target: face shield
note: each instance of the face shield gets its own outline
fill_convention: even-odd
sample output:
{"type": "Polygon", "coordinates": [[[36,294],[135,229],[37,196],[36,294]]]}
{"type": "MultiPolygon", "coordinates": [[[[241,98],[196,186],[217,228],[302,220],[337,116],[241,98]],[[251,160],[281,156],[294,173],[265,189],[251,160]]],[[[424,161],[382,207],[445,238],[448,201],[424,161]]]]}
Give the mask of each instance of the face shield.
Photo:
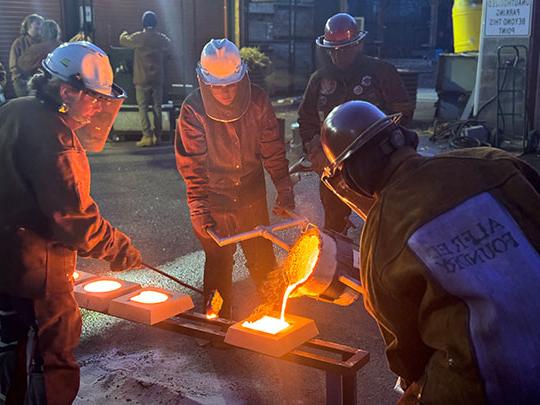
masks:
{"type": "Polygon", "coordinates": [[[331,190],[335,195],[365,220],[369,211],[374,202],[373,194],[364,189],[359,185],[355,184],[354,188],[349,185],[353,180],[348,178],[345,168],[346,160],[350,158],[355,153],[369,143],[369,141],[382,131],[392,125],[397,125],[402,115],[399,113],[383,117],[375,121],[368,126],[346,146],[340,145],[334,145],[333,149],[329,138],[326,145],[323,141],[323,149],[327,157],[331,163],[325,167],[321,176],[321,180],[325,186],[331,190]]]}
{"type": "Polygon", "coordinates": [[[228,84],[211,84],[204,79],[204,75],[197,70],[197,75],[204,107],[206,113],[211,119],[222,122],[232,122],[237,120],[244,115],[249,107],[251,99],[251,87],[248,73],[244,70],[242,77],[236,82],[228,84]],[[234,98],[228,102],[225,103],[214,96],[213,89],[216,92],[223,92],[227,86],[236,86],[234,98]]]}
{"type": "Polygon", "coordinates": [[[113,124],[117,116],[122,104],[126,98],[125,92],[117,85],[113,83],[110,97],[98,93],[86,90],[81,90],[81,96],[78,106],[74,106],[66,113],[81,126],[74,130],[74,131],[85,150],[91,152],[99,152],[103,150],[105,144],[113,124]]]}
{"type": "Polygon", "coordinates": [[[368,213],[375,201],[375,199],[367,195],[363,195],[353,190],[347,183],[344,176],[342,165],[338,168],[331,169],[330,167],[326,167],[321,176],[321,180],[325,186],[329,189],[343,202],[355,212],[365,221],[368,213]]]}

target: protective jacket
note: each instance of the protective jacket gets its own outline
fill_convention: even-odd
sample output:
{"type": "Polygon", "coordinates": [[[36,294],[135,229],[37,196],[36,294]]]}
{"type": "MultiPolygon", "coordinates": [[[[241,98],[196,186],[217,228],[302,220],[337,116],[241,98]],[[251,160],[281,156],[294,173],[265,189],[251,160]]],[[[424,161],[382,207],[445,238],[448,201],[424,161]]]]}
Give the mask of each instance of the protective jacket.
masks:
{"type": "Polygon", "coordinates": [[[11,80],[14,81],[20,78],[25,80],[29,78],[29,75],[21,71],[18,66],[18,58],[22,55],[24,51],[33,45],[39,43],[39,39],[36,39],[27,34],[24,34],[15,39],[11,46],[10,50],[9,59],[9,70],[11,74],[11,80]]]}
{"type": "Polygon", "coordinates": [[[61,42],[54,40],[48,40],[33,45],[26,49],[20,56],[17,61],[17,65],[22,74],[26,76],[30,76],[36,73],[37,69],[41,67],[42,60],[46,58],[49,53],[51,52],[61,44],[61,42]]]}
{"type": "Polygon", "coordinates": [[[70,281],[75,266],[77,251],[80,255],[114,261],[121,257],[131,246],[130,239],[102,217],[96,204],[90,195],[90,170],[86,154],[77,137],[64,123],[59,113],[51,106],[34,97],[24,97],[10,101],[0,108],[0,213],[0,260],[3,264],[0,270],[0,292],[27,298],[41,297],[52,288],[58,292],[71,291],[72,285],[70,281]]]}
{"type": "Polygon", "coordinates": [[[490,148],[478,148],[442,154],[432,158],[417,157],[403,162],[383,188],[368,216],[361,239],[361,277],[366,291],[365,306],[377,321],[386,343],[386,353],[391,369],[409,383],[417,382],[422,388],[420,403],[537,403],[540,397],[537,379],[540,368],[540,300],[537,292],[540,278],[540,176],[525,163],[504,152],[490,148]]]}
{"type": "Polygon", "coordinates": [[[134,49],[133,78],[133,83],[137,86],[150,86],[162,84],[164,80],[164,69],[167,56],[170,51],[170,39],[164,34],[152,29],[144,29],[146,30],[136,32],[132,34],[122,33],[120,36],[120,45],[134,49]]]}
{"type": "Polygon", "coordinates": [[[408,95],[395,67],[389,63],[368,56],[360,55],[347,71],[341,71],[331,64],[315,71],[311,76],[298,112],[300,129],[300,135],[305,145],[320,133],[321,123],[333,108],[345,102],[353,100],[363,100],[372,103],[388,114],[401,112],[404,116],[403,124],[406,126],[412,117],[415,108],[408,95]]]}
{"type": "Polygon", "coordinates": [[[226,209],[233,206],[244,206],[254,203],[266,195],[265,181],[263,167],[270,175],[278,191],[292,188],[286,156],[284,140],[278,129],[278,124],[271,105],[264,91],[255,85],[251,85],[251,103],[243,116],[235,121],[226,123],[211,119],[206,115],[199,89],[190,94],[183,104],[177,126],[176,141],[176,156],[177,168],[184,178],[186,184],[188,205],[192,216],[210,213],[211,209],[226,209]]]}

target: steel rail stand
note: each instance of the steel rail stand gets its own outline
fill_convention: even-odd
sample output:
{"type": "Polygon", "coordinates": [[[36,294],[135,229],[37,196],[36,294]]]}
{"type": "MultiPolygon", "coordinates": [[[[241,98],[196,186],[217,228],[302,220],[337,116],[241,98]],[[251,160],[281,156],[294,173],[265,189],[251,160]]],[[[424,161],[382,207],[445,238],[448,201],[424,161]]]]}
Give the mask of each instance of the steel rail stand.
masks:
{"type": "MultiPolygon", "coordinates": [[[[356,377],[357,372],[369,362],[369,352],[360,349],[314,338],[278,359],[318,369],[325,372],[326,390],[326,405],[355,405],[357,400],[356,377]]],[[[224,339],[228,328],[233,325],[235,321],[219,318],[208,320],[204,314],[188,312],[166,320],[152,326],[165,330],[211,341],[224,343],[224,339]]],[[[229,346],[237,349],[250,351],[251,350],[229,346]]]]}

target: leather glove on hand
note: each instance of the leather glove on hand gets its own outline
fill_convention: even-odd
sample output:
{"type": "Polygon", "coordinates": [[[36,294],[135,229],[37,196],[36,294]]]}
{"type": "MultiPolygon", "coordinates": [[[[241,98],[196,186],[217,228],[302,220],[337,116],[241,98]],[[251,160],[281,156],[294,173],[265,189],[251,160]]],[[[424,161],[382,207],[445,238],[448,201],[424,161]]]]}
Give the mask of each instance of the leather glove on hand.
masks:
{"type": "Polygon", "coordinates": [[[320,141],[319,136],[317,136],[312,139],[307,146],[307,156],[311,164],[312,170],[320,176],[322,174],[323,170],[329,163],[324,154],[320,141]]]}
{"type": "Polygon", "coordinates": [[[208,232],[207,234],[207,229],[215,226],[216,224],[214,220],[209,213],[203,214],[198,214],[191,217],[192,225],[196,232],[204,237],[209,237],[208,232]]]}
{"type": "Polygon", "coordinates": [[[284,217],[288,217],[288,212],[293,211],[295,208],[294,194],[292,188],[288,188],[283,190],[278,191],[278,193],[275,204],[272,210],[273,214],[279,216],[284,217]]]}
{"type": "Polygon", "coordinates": [[[142,267],[142,257],[140,251],[131,244],[129,244],[116,258],[115,260],[110,263],[110,271],[122,271],[140,268],[142,267]]]}

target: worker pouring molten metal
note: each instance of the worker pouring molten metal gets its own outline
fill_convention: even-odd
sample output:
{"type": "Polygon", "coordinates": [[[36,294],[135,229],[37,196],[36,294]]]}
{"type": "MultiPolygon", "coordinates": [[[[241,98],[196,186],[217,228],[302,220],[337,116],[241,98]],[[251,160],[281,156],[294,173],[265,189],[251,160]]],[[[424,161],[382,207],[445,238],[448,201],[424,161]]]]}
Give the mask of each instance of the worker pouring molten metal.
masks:
{"type": "Polygon", "coordinates": [[[540,176],[531,166],[511,155],[495,148],[475,148],[444,153],[434,157],[423,157],[416,152],[417,135],[399,125],[399,116],[388,116],[372,104],[360,101],[350,101],[335,108],[324,121],[321,136],[322,147],[329,162],[322,175],[323,183],[355,211],[367,218],[361,237],[361,278],[364,289],[364,304],[379,325],[387,346],[386,352],[390,368],[401,378],[405,403],[538,403],[540,399],[539,373],[540,367],[540,226],[540,176]],[[368,212],[355,204],[354,194],[375,199],[368,212]]]}
{"type": "MultiPolygon", "coordinates": [[[[209,302],[211,291],[218,290],[223,296],[222,317],[231,318],[232,277],[234,246],[219,247],[210,237],[207,230],[212,227],[220,235],[225,236],[249,230],[269,223],[264,170],[268,171],[277,191],[277,199],[274,208],[274,213],[281,214],[294,208],[294,197],[285,154],[285,142],[279,132],[276,118],[268,97],[262,89],[250,83],[246,64],[241,61],[238,48],[227,39],[212,39],[203,48],[196,72],[200,87],[190,94],[183,103],[178,121],[175,146],[177,167],[186,184],[187,198],[193,229],[205,252],[204,282],[205,302],[209,302]]],[[[241,243],[250,273],[259,288],[276,263],[271,242],[258,238],[241,243]]]]}

